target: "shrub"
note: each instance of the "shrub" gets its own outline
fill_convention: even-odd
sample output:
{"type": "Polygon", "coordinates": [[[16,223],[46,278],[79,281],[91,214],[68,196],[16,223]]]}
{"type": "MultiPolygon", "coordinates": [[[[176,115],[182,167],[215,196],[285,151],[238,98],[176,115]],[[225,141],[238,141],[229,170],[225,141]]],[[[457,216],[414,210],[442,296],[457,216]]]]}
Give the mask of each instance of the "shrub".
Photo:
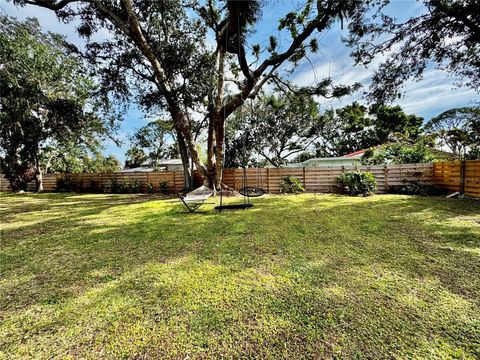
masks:
{"type": "Polygon", "coordinates": [[[377,188],[377,183],[375,178],[373,174],[369,172],[365,172],[358,170],[345,172],[338,177],[339,187],[341,193],[349,195],[359,195],[368,196],[376,192],[377,188]]]}
{"type": "Polygon", "coordinates": [[[56,187],[57,191],[71,192],[73,187],[73,185],[70,179],[67,177],[63,178],[62,176],[62,178],[58,178],[56,181],[56,187]]]}
{"type": "Polygon", "coordinates": [[[135,179],[130,186],[131,193],[135,194],[140,193],[140,184],[138,180],[136,179],[135,179]]]}
{"type": "Polygon", "coordinates": [[[292,176],[282,177],[281,188],[281,192],[284,193],[297,193],[305,191],[303,186],[301,182],[298,178],[292,176]]]}
{"type": "Polygon", "coordinates": [[[148,194],[153,194],[154,192],[154,188],[152,183],[148,182],[146,185],[146,190],[148,194]]]}
{"type": "Polygon", "coordinates": [[[165,194],[168,192],[169,187],[169,183],[166,179],[162,179],[159,184],[159,191],[165,194]]]}
{"type": "Polygon", "coordinates": [[[411,182],[403,185],[393,185],[388,187],[388,193],[393,194],[411,195],[430,196],[439,196],[448,194],[448,190],[431,185],[418,183],[419,182],[411,182]]]}
{"type": "Polygon", "coordinates": [[[122,180],[119,187],[120,193],[125,194],[129,193],[130,191],[130,183],[126,180],[122,180]]]}
{"type": "Polygon", "coordinates": [[[72,190],[75,192],[84,192],[84,183],[83,179],[81,179],[77,182],[73,182],[72,186],[72,190]]]}
{"type": "Polygon", "coordinates": [[[102,183],[96,180],[90,180],[89,186],[86,189],[87,192],[94,193],[102,193],[104,192],[104,188],[102,183]]]}
{"type": "Polygon", "coordinates": [[[119,184],[117,179],[115,178],[111,178],[111,187],[110,189],[111,193],[117,194],[120,193],[120,184],[119,184]]]}

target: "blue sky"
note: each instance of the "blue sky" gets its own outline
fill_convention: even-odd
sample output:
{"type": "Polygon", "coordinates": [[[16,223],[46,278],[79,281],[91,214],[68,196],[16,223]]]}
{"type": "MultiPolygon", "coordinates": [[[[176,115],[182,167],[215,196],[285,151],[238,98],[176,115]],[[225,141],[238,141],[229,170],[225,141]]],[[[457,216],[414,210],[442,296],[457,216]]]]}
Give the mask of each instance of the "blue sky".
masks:
{"type": "MultiPolygon", "coordinates": [[[[312,64],[305,62],[298,67],[291,78],[299,85],[313,85],[316,79],[330,76],[339,83],[345,84],[360,82],[367,88],[374,68],[379,65],[380,59],[369,68],[354,66],[353,62],[349,55],[350,50],[340,41],[341,35],[345,34],[338,26],[321,35],[319,39],[320,51],[310,58],[312,64]]],[[[458,88],[452,84],[456,81],[445,73],[432,67],[419,82],[410,81],[404,86],[405,96],[397,102],[408,112],[414,113],[423,117],[427,120],[433,116],[453,107],[467,106],[480,100],[478,94],[467,88],[458,88]]],[[[82,46],[82,40],[76,35],[74,25],[60,23],[52,12],[44,9],[30,6],[18,8],[10,2],[1,1],[0,6],[2,13],[22,19],[28,17],[37,17],[44,29],[66,35],[68,40],[74,43],[78,46],[82,46]]],[[[290,9],[297,7],[302,3],[297,0],[271,0],[267,7],[263,9],[263,16],[256,29],[249,39],[252,43],[257,42],[265,44],[271,34],[277,34],[278,19],[290,9]]],[[[105,143],[105,154],[113,154],[123,162],[125,152],[128,147],[128,137],[138,128],[144,125],[149,121],[136,106],[132,104],[126,114],[118,136],[124,141],[124,145],[120,148],[109,142],[105,143]]],[[[423,8],[422,2],[411,0],[393,0],[386,10],[390,14],[401,20],[421,12],[423,8]]],[[[340,107],[349,104],[355,100],[361,101],[361,93],[338,100],[318,99],[323,109],[340,107]]],[[[280,45],[288,43],[288,38],[280,39],[280,45]]],[[[97,35],[103,37],[108,36],[108,32],[104,31],[97,35]]]]}

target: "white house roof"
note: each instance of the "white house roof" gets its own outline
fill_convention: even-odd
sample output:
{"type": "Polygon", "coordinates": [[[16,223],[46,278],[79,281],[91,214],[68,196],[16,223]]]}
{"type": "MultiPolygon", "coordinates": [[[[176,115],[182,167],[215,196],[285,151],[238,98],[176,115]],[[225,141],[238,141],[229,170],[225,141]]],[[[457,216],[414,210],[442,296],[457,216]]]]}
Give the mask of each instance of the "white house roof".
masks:
{"type": "Polygon", "coordinates": [[[319,162],[328,162],[332,161],[335,162],[342,161],[346,162],[357,159],[355,158],[357,157],[351,158],[353,157],[326,157],[322,158],[312,158],[305,161],[302,163],[305,164],[319,162]]]}
{"type": "Polygon", "coordinates": [[[153,172],[154,170],[153,168],[140,166],[141,167],[138,167],[126,169],[121,170],[120,172],[124,173],[139,172],[153,172]]]}
{"type": "MultiPolygon", "coordinates": [[[[160,165],[183,165],[182,160],[177,158],[173,159],[161,159],[156,161],[157,164],[160,165]]],[[[141,163],[141,166],[144,167],[149,167],[153,164],[149,161],[147,162],[141,163]]]]}
{"type": "Polygon", "coordinates": [[[308,166],[309,164],[321,162],[349,162],[356,161],[360,156],[358,156],[353,157],[326,157],[312,158],[300,163],[291,163],[286,165],[286,167],[301,167],[308,166]]]}
{"type": "Polygon", "coordinates": [[[157,161],[158,164],[163,165],[183,165],[182,160],[177,158],[178,159],[162,159],[157,161]]]}

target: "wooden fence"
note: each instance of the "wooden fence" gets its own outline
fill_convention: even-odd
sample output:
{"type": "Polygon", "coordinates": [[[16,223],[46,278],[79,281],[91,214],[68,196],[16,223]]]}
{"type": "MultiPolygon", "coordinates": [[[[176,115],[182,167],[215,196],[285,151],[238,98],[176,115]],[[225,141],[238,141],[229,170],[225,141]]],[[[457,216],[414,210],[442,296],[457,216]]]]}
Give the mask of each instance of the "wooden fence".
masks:
{"type": "MultiPolygon", "coordinates": [[[[69,181],[73,189],[83,189],[87,191],[92,188],[101,189],[105,192],[111,192],[113,181],[120,185],[125,182],[131,184],[138,182],[141,192],[146,192],[148,183],[152,184],[157,192],[161,181],[166,181],[170,192],[181,191],[184,187],[184,181],[183,172],[153,172],[149,173],[141,172],[135,172],[133,173],[86,173],[64,174],[45,174],[43,177],[43,183],[44,191],[56,191],[59,179],[65,179],[69,181]]],[[[5,177],[0,175],[0,191],[9,191],[9,185],[5,177]]],[[[35,191],[35,183],[31,181],[28,185],[27,190],[31,191],[35,191]]]]}
{"type": "MultiPolygon", "coordinates": [[[[68,179],[75,189],[89,189],[94,187],[105,192],[111,192],[112,182],[118,183],[127,182],[131,184],[138,182],[141,192],[146,192],[148,182],[152,184],[157,192],[161,181],[167,181],[169,192],[178,192],[183,190],[184,186],[183,172],[153,172],[149,173],[92,173],[70,174],[44,174],[44,191],[57,191],[57,181],[62,178],[68,179]]],[[[297,177],[303,184],[307,192],[322,193],[334,192],[337,184],[336,179],[342,172],[354,169],[354,167],[306,167],[304,168],[254,168],[246,169],[247,186],[261,187],[269,193],[280,193],[282,177],[291,176],[297,177]]],[[[414,181],[429,184],[433,183],[433,164],[406,164],[404,165],[372,166],[360,166],[361,170],[372,172],[378,181],[378,193],[385,193],[389,186],[405,184],[414,181]]],[[[237,190],[244,186],[244,169],[224,169],[224,183],[237,190]]],[[[0,175],[0,191],[8,191],[8,182],[0,175]]],[[[201,185],[202,180],[198,171],[194,177],[196,186],[201,185]]],[[[34,182],[29,185],[29,190],[34,190],[34,182]]]]}
{"type": "Polygon", "coordinates": [[[458,191],[470,197],[480,197],[480,160],[473,161],[459,161],[439,162],[433,163],[433,182],[440,187],[446,188],[453,192],[458,191]]]}
{"type": "MultiPolygon", "coordinates": [[[[342,172],[355,169],[354,167],[306,167],[302,168],[272,168],[246,169],[247,185],[265,189],[269,193],[279,193],[283,176],[293,176],[299,179],[307,192],[324,193],[335,192],[337,184],[336,179],[342,172]]],[[[432,164],[407,164],[405,165],[371,166],[361,166],[360,170],[372,172],[377,180],[379,193],[385,193],[389,186],[398,185],[402,185],[414,181],[428,184],[432,184],[432,164]]],[[[243,169],[224,169],[224,183],[236,189],[243,187],[243,169]]]]}

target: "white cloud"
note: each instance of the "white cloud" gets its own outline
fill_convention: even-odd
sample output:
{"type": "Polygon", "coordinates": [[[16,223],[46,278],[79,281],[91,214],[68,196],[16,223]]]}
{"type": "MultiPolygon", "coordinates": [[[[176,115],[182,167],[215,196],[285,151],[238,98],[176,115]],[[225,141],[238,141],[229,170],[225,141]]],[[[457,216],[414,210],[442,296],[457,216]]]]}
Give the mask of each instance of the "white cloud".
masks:
{"type": "MultiPolygon", "coordinates": [[[[434,115],[453,107],[467,106],[480,100],[480,96],[473,90],[466,88],[459,88],[453,84],[458,80],[451,77],[446,72],[432,68],[425,71],[422,81],[407,81],[403,89],[405,95],[397,102],[408,112],[415,113],[427,119],[434,115]]],[[[375,69],[380,66],[385,57],[378,57],[367,69],[363,66],[355,66],[347,51],[338,51],[342,54],[333,62],[326,62],[319,58],[315,59],[314,68],[305,67],[294,76],[292,80],[298,85],[303,86],[314,85],[316,80],[329,76],[337,83],[348,85],[359,81],[363,86],[363,90],[367,90],[375,69]]],[[[349,104],[353,101],[362,101],[361,89],[358,93],[339,99],[318,99],[322,108],[339,107],[349,104]]]]}

